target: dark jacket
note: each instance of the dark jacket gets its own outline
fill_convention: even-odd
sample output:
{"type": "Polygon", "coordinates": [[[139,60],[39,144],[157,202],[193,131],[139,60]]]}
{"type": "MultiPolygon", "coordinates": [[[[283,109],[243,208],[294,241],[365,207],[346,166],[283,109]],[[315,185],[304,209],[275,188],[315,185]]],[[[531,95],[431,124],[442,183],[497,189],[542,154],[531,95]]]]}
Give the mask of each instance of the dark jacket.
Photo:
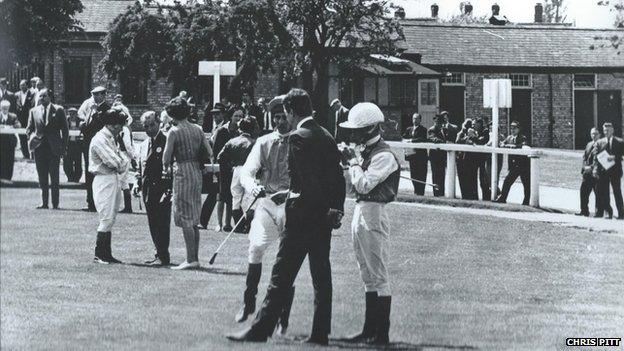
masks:
{"type": "Polygon", "coordinates": [[[445,125],[444,125],[443,129],[446,136],[446,142],[449,143],[455,143],[457,138],[458,133],[460,132],[460,128],[456,125],[449,123],[445,125]]]}
{"type": "Polygon", "coordinates": [[[15,98],[16,98],[15,94],[9,91],[10,90],[5,90],[3,94],[0,90],[1,97],[0,95],[0,101],[5,100],[9,101],[11,104],[10,109],[9,107],[9,112],[14,113],[18,112],[17,111],[17,107],[15,98]]]}
{"type": "Polygon", "coordinates": [[[29,148],[32,152],[39,147],[47,143],[51,149],[52,153],[57,156],[62,155],[66,149],[69,135],[69,131],[66,116],[62,106],[51,104],[49,113],[46,117],[46,122],[44,122],[44,106],[41,104],[30,110],[28,124],[26,128],[29,136],[29,148]]]}
{"type": "MultiPolygon", "coordinates": [[[[403,139],[409,139],[413,143],[417,143],[428,142],[427,133],[427,129],[421,125],[415,127],[413,126],[406,129],[402,136],[403,139]]],[[[427,150],[413,150],[413,153],[405,156],[406,161],[407,160],[415,159],[421,157],[427,157],[427,150]]]]}
{"type": "Polygon", "coordinates": [[[34,102],[35,94],[29,89],[27,91],[25,100],[23,105],[20,98],[17,93],[15,94],[16,112],[19,120],[22,125],[26,125],[28,121],[28,117],[30,109],[34,107],[34,102]]]}
{"type": "Polygon", "coordinates": [[[228,127],[229,123],[224,124],[218,128],[215,132],[214,137],[213,150],[214,162],[217,163],[217,157],[227,142],[231,139],[239,135],[238,130],[230,131],[228,127]]]}
{"type": "MultiPolygon", "coordinates": [[[[528,146],[527,138],[521,134],[516,135],[518,136],[509,135],[503,142],[503,148],[514,148],[518,149],[524,146],[528,146]]],[[[509,165],[508,166],[509,170],[514,169],[528,169],[529,165],[529,161],[528,157],[524,156],[516,155],[509,155],[508,161],[509,165]]]]}
{"type": "Polygon", "coordinates": [[[102,121],[102,117],[104,113],[110,109],[110,105],[105,101],[101,103],[91,117],[90,120],[86,121],[80,129],[84,137],[85,145],[88,149],[91,140],[95,135],[99,131],[104,127],[104,123],[102,121]]]}
{"type": "Polygon", "coordinates": [[[610,149],[606,137],[598,140],[594,148],[593,155],[594,156],[593,165],[594,170],[600,175],[609,174],[613,172],[616,176],[621,177],[622,175],[622,159],[624,152],[624,141],[620,138],[614,136],[612,140],[612,145],[610,149]],[[604,169],[598,160],[597,155],[604,151],[607,151],[611,155],[615,156],[615,165],[608,170],[604,169]]]}
{"type": "Polygon", "coordinates": [[[584,177],[591,177],[593,168],[594,160],[594,148],[597,142],[591,141],[586,144],[583,156],[583,162],[582,166],[581,173],[584,177]]]}
{"type": "Polygon", "coordinates": [[[160,130],[154,139],[150,148],[148,151],[144,167],[141,171],[142,191],[144,202],[159,202],[162,196],[167,190],[171,189],[171,179],[164,179],[162,176],[162,159],[166,143],[166,137],[160,130]]]}
{"type": "MultiPolygon", "coordinates": [[[[446,130],[441,126],[434,125],[428,129],[427,134],[427,138],[429,142],[434,143],[446,143],[448,136],[445,134],[446,130]]],[[[429,153],[430,161],[431,159],[432,164],[436,163],[446,163],[446,152],[441,150],[436,150],[432,149],[429,153]]]]}
{"type": "Polygon", "coordinates": [[[329,209],[343,210],[346,188],[343,170],[340,164],[340,155],[336,143],[329,132],[323,128],[314,120],[308,120],[299,128],[293,131],[288,139],[289,146],[288,159],[290,182],[290,191],[301,195],[295,198],[290,197],[286,203],[286,226],[290,228],[305,228],[311,226],[316,227],[329,225],[327,215],[329,209]]]}

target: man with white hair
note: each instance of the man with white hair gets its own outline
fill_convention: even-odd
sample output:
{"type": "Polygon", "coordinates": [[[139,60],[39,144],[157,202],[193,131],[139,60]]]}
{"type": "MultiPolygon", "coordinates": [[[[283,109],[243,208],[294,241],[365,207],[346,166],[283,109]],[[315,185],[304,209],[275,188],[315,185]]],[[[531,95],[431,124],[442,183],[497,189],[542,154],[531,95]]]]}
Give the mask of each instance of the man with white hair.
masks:
{"type": "Polygon", "coordinates": [[[139,160],[139,172],[137,176],[147,215],[150,232],[156,253],[154,258],[144,263],[155,266],[162,265],[169,265],[170,257],[168,249],[170,240],[170,223],[172,206],[170,192],[172,185],[171,179],[163,178],[162,173],[162,158],[167,138],[160,128],[160,118],[154,111],[146,111],[140,119],[148,138],[142,143],[139,160]]]}
{"type": "Polygon", "coordinates": [[[351,141],[356,143],[361,150],[361,156],[357,156],[355,150],[348,147],[342,148],[343,162],[349,165],[348,173],[356,195],[356,204],[351,227],[354,249],[361,275],[364,282],[366,295],[366,307],[363,331],[344,340],[348,342],[363,342],[380,345],[385,345],[389,343],[391,296],[388,275],[389,218],[387,214],[386,205],[396,199],[400,177],[400,161],[380,135],[381,125],[384,121],[384,115],[377,105],[366,102],[357,104],[350,110],[347,121],[339,125],[351,131],[351,141]]]}

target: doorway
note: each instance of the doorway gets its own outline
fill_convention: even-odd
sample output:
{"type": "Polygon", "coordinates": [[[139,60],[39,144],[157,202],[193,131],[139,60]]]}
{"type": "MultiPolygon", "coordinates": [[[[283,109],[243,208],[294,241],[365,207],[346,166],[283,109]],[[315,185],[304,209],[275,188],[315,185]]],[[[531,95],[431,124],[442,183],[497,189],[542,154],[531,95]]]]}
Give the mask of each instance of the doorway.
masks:
{"type": "Polygon", "coordinates": [[[449,112],[450,118],[449,117],[450,122],[460,127],[465,119],[464,110],[464,86],[441,86],[440,105],[440,110],[449,112]]]}
{"type": "Polygon", "coordinates": [[[525,135],[530,145],[533,146],[532,133],[532,110],[531,95],[532,91],[529,89],[512,89],[512,107],[510,110],[510,116],[509,123],[512,121],[517,121],[520,125],[520,133],[525,135]]]}

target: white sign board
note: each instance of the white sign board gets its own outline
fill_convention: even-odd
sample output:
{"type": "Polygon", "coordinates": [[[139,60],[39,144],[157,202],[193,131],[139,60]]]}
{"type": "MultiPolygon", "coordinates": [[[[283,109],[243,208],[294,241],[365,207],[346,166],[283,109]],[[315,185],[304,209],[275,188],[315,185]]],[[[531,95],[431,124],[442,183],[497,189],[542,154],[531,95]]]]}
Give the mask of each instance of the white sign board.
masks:
{"type": "Polygon", "coordinates": [[[512,94],[511,79],[483,79],[483,102],[485,108],[512,108],[512,94]]]}
{"type": "Polygon", "coordinates": [[[215,75],[232,76],[236,75],[236,61],[200,61],[198,69],[198,75],[215,75]]]}

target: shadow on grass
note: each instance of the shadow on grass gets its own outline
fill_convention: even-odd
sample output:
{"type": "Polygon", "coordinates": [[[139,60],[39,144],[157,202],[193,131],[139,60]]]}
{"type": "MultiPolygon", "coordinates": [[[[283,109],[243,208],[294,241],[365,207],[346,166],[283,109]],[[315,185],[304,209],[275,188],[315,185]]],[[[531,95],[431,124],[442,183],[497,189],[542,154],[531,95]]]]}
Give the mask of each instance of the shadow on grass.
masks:
{"type": "MultiPolygon", "coordinates": [[[[244,276],[247,274],[244,272],[242,272],[210,267],[202,267],[195,269],[190,269],[187,271],[194,271],[206,273],[216,274],[230,276],[244,276]]],[[[166,266],[155,266],[147,264],[141,263],[126,263],[126,265],[136,267],[155,269],[172,269],[170,268],[178,265],[174,263],[166,266]]]]}
{"type": "MultiPolygon", "coordinates": [[[[452,345],[430,344],[415,344],[403,342],[392,342],[388,345],[371,345],[363,343],[349,343],[336,338],[330,338],[328,347],[337,349],[358,350],[396,350],[425,351],[428,349],[464,350],[479,350],[475,347],[466,345],[452,345]]],[[[305,340],[308,336],[306,335],[293,335],[288,337],[274,338],[273,339],[276,344],[286,345],[293,344],[299,344],[305,340]]]]}

